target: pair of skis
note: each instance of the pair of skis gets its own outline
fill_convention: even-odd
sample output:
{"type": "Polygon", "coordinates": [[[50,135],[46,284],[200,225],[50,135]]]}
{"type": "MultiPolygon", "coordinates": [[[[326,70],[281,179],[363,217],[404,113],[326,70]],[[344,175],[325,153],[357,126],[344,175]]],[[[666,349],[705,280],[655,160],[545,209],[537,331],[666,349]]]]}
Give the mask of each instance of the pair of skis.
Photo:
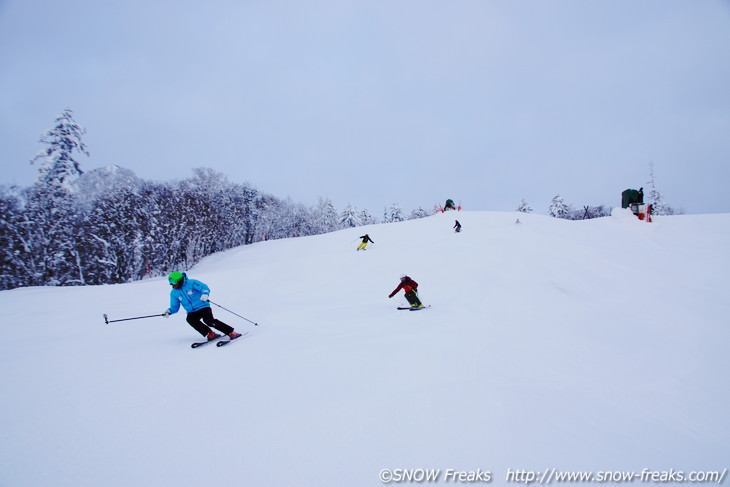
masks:
{"type": "Polygon", "coordinates": [[[429,309],[430,307],[430,305],[426,306],[418,307],[413,306],[409,307],[399,307],[396,309],[401,310],[406,310],[415,311],[429,309]]]}
{"type": "Polygon", "coordinates": [[[217,341],[225,335],[219,335],[212,339],[201,342],[196,342],[191,345],[191,348],[195,349],[196,348],[215,342],[217,347],[221,347],[229,344],[233,341],[241,338],[247,335],[249,332],[242,332],[239,337],[234,338],[230,338],[226,340],[217,341]]]}

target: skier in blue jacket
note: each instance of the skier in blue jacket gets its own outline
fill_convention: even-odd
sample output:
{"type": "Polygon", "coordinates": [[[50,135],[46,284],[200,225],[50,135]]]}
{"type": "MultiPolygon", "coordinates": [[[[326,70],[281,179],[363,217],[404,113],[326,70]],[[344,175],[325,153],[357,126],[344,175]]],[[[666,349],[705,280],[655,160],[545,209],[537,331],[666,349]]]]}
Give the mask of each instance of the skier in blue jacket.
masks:
{"type": "Polygon", "coordinates": [[[201,281],[188,278],[186,274],[176,271],[168,275],[168,280],[172,288],[170,294],[170,306],[164,313],[165,318],[177,313],[181,305],[188,312],[186,320],[193,328],[210,341],[221,336],[212,331],[211,327],[221,331],[232,339],[239,337],[239,333],[234,332],[234,328],[219,320],[214,318],[209,301],[210,288],[201,281]]]}

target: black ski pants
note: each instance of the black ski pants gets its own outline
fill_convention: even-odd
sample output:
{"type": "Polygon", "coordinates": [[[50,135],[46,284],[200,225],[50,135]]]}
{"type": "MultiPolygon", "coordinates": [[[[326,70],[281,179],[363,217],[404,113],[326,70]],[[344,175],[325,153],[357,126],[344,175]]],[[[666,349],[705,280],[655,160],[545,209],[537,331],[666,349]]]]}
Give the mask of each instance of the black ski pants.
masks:
{"type": "Polygon", "coordinates": [[[214,318],[211,307],[206,307],[187,314],[186,321],[197,331],[203,336],[207,336],[210,331],[210,327],[217,329],[227,335],[234,331],[234,328],[221,321],[214,318]]]}
{"type": "Polygon", "coordinates": [[[404,294],[408,302],[413,306],[419,306],[422,304],[419,299],[416,292],[414,291],[409,291],[404,294]]]}

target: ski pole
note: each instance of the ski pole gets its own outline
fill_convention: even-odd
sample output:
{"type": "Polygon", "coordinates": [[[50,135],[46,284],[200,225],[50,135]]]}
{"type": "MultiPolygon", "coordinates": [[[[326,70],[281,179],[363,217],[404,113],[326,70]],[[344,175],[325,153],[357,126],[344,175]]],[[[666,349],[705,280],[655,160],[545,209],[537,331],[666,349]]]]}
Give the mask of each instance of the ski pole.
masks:
{"type": "Polygon", "coordinates": [[[107,314],[103,314],[104,320],[106,324],[112,323],[115,322],[133,320],[147,318],[164,316],[164,312],[163,314],[159,314],[153,315],[143,316],[128,318],[112,320],[109,320],[107,314]]]}
{"type": "Polygon", "coordinates": [[[207,301],[211,303],[230,313],[231,313],[255,325],[256,326],[258,326],[258,324],[234,312],[210,300],[207,301]]]}

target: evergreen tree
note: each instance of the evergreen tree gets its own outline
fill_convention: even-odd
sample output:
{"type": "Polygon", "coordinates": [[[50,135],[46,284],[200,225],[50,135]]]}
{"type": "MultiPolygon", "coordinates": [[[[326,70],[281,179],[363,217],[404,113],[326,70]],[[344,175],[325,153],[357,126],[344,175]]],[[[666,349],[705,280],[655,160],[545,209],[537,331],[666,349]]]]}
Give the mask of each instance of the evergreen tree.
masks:
{"type": "Polygon", "coordinates": [[[388,223],[405,221],[406,219],[401,208],[397,203],[393,203],[390,207],[385,209],[384,214],[383,223],[388,223]]]}
{"type": "Polygon", "coordinates": [[[563,197],[557,194],[553,199],[550,206],[548,210],[548,215],[555,217],[555,218],[570,219],[572,212],[571,206],[565,202],[563,197]]]}
{"type": "Polygon", "coordinates": [[[361,222],[359,217],[355,208],[348,204],[345,208],[340,216],[339,224],[340,228],[350,228],[360,226],[361,222]]]}
{"type": "Polygon", "coordinates": [[[532,209],[526,201],[526,200],[522,199],[518,207],[517,207],[516,211],[526,213],[530,213],[533,211],[532,209]]]}
{"type": "Polygon", "coordinates": [[[359,216],[359,220],[361,223],[361,225],[368,225],[377,223],[376,219],[372,215],[367,209],[364,209],[360,212],[359,216]]]}
{"type": "Polygon", "coordinates": [[[87,131],[75,122],[72,111],[67,107],[55,121],[55,126],[41,135],[40,142],[48,145],[31,162],[32,164],[38,161],[41,162],[39,182],[49,185],[59,185],[67,188],[72,181],[83,172],[72,154],[77,151],[89,156],[88,151],[81,138],[87,131]]]}
{"type": "Polygon", "coordinates": [[[74,158],[74,151],[89,154],[81,138],[86,130],[74,121],[71,109],[66,109],[55,121],[55,126],[42,135],[40,141],[48,146],[35,157],[30,163],[40,162],[39,175],[34,186],[26,194],[25,216],[24,227],[28,236],[27,245],[34,250],[31,281],[37,285],[52,285],[68,283],[85,284],[78,246],[77,234],[76,201],[71,190],[71,184],[82,172],[79,164],[74,158]]]}
{"type": "Polygon", "coordinates": [[[86,131],[73,120],[71,109],[66,109],[55,122],[55,126],[43,134],[40,141],[49,145],[30,162],[42,161],[36,183],[25,193],[25,205],[18,229],[24,253],[23,279],[27,285],[85,284],[77,234],[76,202],[71,190],[71,183],[82,171],[72,152],[77,151],[89,155],[81,137],[86,131]]]}
{"type": "Polygon", "coordinates": [[[416,219],[424,218],[429,216],[432,214],[427,211],[421,207],[418,207],[418,208],[412,211],[410,217],[411,220],[416,219]]]}
{"type": "Polygon", "coordinates": [[[649,198],[651,202],[653,214],[658,215],[673,215],[675,212],[673,208],[665,202],[664,203],[662,194],[656,189],[654,171],[653,163],[650,163],[650,179],[648,183],[650,188],[649,194],[649,198]]]}

